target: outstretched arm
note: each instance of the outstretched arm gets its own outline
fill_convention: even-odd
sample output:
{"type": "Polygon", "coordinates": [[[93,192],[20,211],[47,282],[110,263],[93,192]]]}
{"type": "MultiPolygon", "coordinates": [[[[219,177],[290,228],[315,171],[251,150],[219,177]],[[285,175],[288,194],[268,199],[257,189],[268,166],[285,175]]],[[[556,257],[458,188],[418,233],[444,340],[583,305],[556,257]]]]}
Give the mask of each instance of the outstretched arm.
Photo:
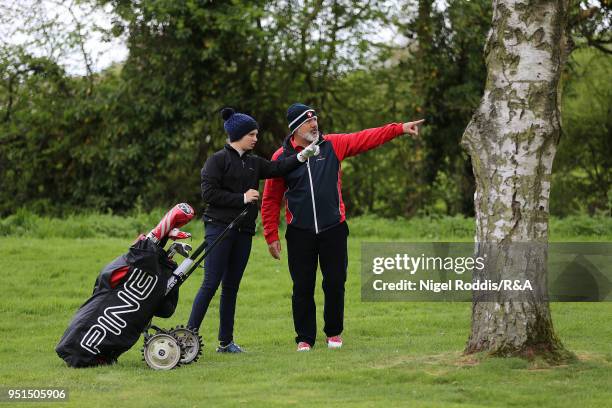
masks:
{"type": "Polygon", "coordinates": [[[425,120],[418,120],[418,121],[402,123],[392,123],[381,127],[363,130],[355,133],[345,134],[330,134],[325,136],[326,140],[330,141],[339,160],[359,154],[381,145],[403,134],[409,134],[415,138],[418,137],[419,126],[425,120]]]}
{"type": "MultiPolygon", "coordinates": [[[[295,155],[282,160],[278,160],[268,161],[261,158],[257,158],[260,160],[261,172],[261,178],[265,179],[283,176],[287,174],[299,166],[299,163],[304,163],[311,157],[317,156],[320,151],[319,147],[315,141],[295,155]]],[[[278,151],[272,156],[277,158],[280,154],[278,151]]]]}
{"type": "Polygon", "coordinates": [[[268,179],[283,176],[298,167],[301,163],[297,158],[297,154],[289,157],[285,159],[279,160],[270,161],[260,157],[257,157],[261,171],[260,176],[261,179],[268,179]]]}

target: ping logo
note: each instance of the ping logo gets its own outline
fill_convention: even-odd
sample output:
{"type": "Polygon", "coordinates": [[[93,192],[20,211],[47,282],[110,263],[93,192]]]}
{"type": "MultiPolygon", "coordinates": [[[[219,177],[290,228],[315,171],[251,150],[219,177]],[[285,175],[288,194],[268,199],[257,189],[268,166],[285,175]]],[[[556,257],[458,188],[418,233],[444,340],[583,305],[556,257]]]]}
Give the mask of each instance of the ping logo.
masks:
{"type": "Polygon", "coordinates": [[[122,329],[126,327],[126,322],[121,315],[138,311],[141,305],[140,302],[148,298],[158,281],[158,276],[154,277],[137,268],[135,268],[129,278],[118,293],[118,297],[123,302],[121,305],[108,307],[103,311],[102,315],[98,317],[97,322],[87,332],[80,343],[81,347],[92,354],[96,355],[100,353],[98,347],[106,337],[108,332],[118,336],[122,334],[122,329]]]}

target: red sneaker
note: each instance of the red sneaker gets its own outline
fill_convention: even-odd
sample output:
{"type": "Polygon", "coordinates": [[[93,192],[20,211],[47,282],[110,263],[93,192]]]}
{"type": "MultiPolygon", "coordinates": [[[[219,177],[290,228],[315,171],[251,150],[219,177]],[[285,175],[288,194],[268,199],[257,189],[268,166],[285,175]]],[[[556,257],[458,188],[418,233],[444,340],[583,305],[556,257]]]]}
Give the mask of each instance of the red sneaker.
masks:
{"type": "Polygon", "coordinates": [[[297,348],[297,350],[298,352],[309,351],[311,350],[311,345],[305,342],[299,342],[297,348]]]}
{"type": "Polygon", "coordinates": [[[340,335],[329,337],[328,337],[326,341],[329,349],[334,349],[341,348],[343,344],[343,341],[340,335]]]}

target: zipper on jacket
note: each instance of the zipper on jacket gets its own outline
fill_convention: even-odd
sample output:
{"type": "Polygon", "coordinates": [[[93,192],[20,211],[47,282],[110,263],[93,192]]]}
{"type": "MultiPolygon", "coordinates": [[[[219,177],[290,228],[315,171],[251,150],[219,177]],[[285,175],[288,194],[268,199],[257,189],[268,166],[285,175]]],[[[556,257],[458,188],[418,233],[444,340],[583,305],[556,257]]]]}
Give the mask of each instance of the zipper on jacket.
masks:
{"type": "Polygon", "coordinates": [[[307,167],[309,178],[312,201],[314,219],[315,229],[316,234],[320,233],[319,232],[317,220],[317,216],[315,202],[314,192],[312,178],[309,162],[309,159],[307,159],[307,167]]]}

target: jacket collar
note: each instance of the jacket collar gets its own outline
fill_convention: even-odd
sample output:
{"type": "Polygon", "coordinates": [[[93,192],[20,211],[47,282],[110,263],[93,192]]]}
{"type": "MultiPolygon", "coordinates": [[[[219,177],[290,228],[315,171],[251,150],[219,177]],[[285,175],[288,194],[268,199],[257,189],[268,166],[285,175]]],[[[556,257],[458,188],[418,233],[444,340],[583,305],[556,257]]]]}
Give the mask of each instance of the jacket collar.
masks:
{"type": "Polygon", "coordinates": [[[237,150],[228,143],[229,144],[225,144],[225,149],[237,155],[238,157],[243,157],[251,154],[252,151],[251,150],[247,151],[244,152],[242,156],[240,154],[237,150]]]}

